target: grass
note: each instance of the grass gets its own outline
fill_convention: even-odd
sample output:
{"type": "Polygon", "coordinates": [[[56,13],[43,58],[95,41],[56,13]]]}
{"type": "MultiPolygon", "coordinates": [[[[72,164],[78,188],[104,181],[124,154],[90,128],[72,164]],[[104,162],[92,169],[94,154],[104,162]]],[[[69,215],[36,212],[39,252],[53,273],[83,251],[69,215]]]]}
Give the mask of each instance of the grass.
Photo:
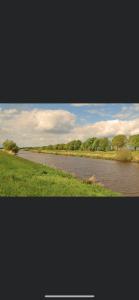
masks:
{"type": "MultiPolygon", "coordinates": [[[[76,156],[83,157],[87,157],[99,159],[115,160],[119,160],[117,158],[117,155],[118,151],[84,151],[77,150],[75,151],[57,150],[35,150],[31,149],[31,151],[35,152],[39,152],[51,154],[61,155],[76,156]]],[[[139,151],[130,151],[132,155],[132,162],[139,162],[139,151]]]]}
{"type": "Polygon", "coordinates": [[[137,162],[139,162],[139,151],[132,151],[132,157],[133,157],[132,161],[137,162]]]}
{"type": "Polygon", "coordinates": [[[96,184],[90,185],[81,181],[69,174],[52,168],[17,157],[0,151],[0,196],[119,196],[120,194],[111,191],[103,187],[96,184]]]}

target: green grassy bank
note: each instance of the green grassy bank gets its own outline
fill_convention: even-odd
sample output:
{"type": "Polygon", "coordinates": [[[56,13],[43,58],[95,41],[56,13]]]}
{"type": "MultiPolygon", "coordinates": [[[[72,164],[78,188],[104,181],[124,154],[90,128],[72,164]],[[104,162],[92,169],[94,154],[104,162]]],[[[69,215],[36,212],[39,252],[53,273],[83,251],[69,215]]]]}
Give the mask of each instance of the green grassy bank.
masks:
{"type": "Polygon", "coordinates": [[[103,187],[96,184],[90,185],[79,180],[75,178],[71,175],[61,171],[26,160],[0,151],[0,196],[117,196],[121,194],[115,193],[103,187]]]}
{"type": "MultiPolygon", "coordinates": [[[[29,149],[28,147],[28,150],[30,150],[34,152],[38,152],[51,154],[64,155],[73,156],[86,157],[102,159],[115,160],[117,160],[117,151],[89,151],[71,150],[73,151],[65,150],[42,150],[41,148],[37,150],[35,149],[29,149]]],[[[139,151],[130,151],[132,155],[132,157],[131,161],[134,162],[139,162],[139,151]]]]}

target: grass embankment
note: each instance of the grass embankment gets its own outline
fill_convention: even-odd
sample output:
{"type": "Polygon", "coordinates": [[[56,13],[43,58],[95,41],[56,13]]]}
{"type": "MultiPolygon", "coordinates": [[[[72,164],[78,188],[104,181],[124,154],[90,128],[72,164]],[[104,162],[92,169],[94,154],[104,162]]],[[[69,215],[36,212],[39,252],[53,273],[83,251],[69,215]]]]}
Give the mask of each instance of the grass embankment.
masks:
{"type": "MultiPolygon", "coordinates": [[[[118,151],[85,151],[75,150],[77,151],[71,150],[73,151],[59,150],[43,150],[27,149],[34,152],[47,153],[49,154],[64,155],[72,156],[87,157],[99,159],[115,160],[119,160],[117,158],[117,155],[118,151]]],[[[134,162],[139,162],[139,151],[130,151],[132,155],[132,157],[131,161],[134,162]]]]}
{"type": "Polygon", "coordinates": [[[71,175],[66,173],[62,171],[56,170],[52,168],[26,160],[0,151],[0,196],[117,196],[121,194],[115,193],[103,187],[96,184],[91,185],[82,182],[71,175]]]}

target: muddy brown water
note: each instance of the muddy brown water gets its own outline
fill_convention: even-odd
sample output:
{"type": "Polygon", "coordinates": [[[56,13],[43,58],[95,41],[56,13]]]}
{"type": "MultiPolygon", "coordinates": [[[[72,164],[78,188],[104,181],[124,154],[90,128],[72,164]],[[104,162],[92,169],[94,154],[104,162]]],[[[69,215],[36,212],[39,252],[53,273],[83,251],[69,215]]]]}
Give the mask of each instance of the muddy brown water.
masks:
{"type": "Polygon", "coordinates": [[[18,156],[38,163],[45,164],[52,167],[63,170],[72,174],[80,178],[87,178],[95,175],[98,181],[102,183],[106,187],[116,192],[119,192],[126,196],[139,196],[139,163],[127,163],[108,160],[87,158],[85,157],[78,157],[59,155],[39,153],[34,153],[29,151],[25,151],[21,150],[23,151],[19,151],[18,156]]]}

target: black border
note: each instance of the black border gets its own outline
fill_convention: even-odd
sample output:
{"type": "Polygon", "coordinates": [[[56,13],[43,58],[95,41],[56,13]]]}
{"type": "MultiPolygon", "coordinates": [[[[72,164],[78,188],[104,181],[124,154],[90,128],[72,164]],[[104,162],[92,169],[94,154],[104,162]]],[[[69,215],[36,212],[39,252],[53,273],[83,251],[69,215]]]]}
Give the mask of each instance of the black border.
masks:
{"type": "Polygon", "coordinates": [[[10,97],[8,96],[0,97],[0,103],[39,103],[70,103],[86,103],[84,102],[91,103],[138,103],[139,101],[139,96],[115,96],[93,96],[87,97],[89,96],[84,97],[80,96],[68,96],[68,95],[65,97],[61,96],[61,97],[52,96],[48,97],[49,96],[37,97],[32,97],[24,96],[26,97],[20,96],[10,97]]]}
{"type": "MultiPolygon", "coordinates": [[[[42,299],[45,292],[52,293],[92,293],[96,294],[96,299],[139,299],[138,283],[138,279],[135,274],[138,269],[138,255],[139,251],[138,242],[138,235],[139,221],[138,214],[139,206],[138,197],[93,198],[89,197],[17,197],[3,197],[0,199],[1,245],[1,268],[0,272],[2,276],[0,295],[2,294],[2,299],[27,299],[25,300],[42,299]]],[[[39,102],[44,103],[57,103],[61,102],[68,103],[92,102],[97,103],[137,103],[139,97],[90,97],[74,99],[74,97],[31,98],[25,97],[5,97],[0,100],[1,103],[35,103],[39,102]]]]}

